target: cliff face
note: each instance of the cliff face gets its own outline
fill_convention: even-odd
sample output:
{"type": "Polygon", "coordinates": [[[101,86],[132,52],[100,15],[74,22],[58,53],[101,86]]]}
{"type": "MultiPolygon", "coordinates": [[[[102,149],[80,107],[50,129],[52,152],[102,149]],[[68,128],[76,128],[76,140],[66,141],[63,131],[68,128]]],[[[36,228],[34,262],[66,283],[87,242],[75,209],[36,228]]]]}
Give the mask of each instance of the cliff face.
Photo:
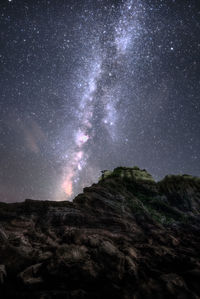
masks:
{"type": "Polygon", "coordinates": [[[1,298],[133,298],[200,298],[200,190],[200,179],[189,176],[167,176],[163,181],[156,183],[146,171],[136,168],[126,168],[120,167],[111,172],[104,172],[98,184],[85,188],[83,193],[78,195],[73,202],[47,202],[28,200],[22,203],[8,204],[0,203],[0,290],[1,298]]]}

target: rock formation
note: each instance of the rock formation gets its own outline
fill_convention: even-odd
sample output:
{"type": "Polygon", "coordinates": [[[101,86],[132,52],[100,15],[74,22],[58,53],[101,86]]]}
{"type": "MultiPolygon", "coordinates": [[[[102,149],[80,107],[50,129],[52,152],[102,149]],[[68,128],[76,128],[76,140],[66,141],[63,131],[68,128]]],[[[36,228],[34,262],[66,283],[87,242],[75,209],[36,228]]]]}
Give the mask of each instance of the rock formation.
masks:
{"type": "Polygon", "coordinates": [[[158,183],[147,172],[136,167],[132,168],[119,167],[112,171],[105,171],[97,184],[88,187],[71,202],[58,202],[27,200],[25,202],[12,204],[0,203],[0,298],[92,298],[123,298],[127,299],[154,298],[200,298],[200,179],[186,175],[178,176],[168,176],[158,183]]]}

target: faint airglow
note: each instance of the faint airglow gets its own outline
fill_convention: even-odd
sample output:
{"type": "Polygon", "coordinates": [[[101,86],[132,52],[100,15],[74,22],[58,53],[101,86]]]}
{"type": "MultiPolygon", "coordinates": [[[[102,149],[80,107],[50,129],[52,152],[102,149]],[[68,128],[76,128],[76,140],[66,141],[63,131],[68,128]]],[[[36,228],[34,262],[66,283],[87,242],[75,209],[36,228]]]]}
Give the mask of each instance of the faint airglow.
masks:
{"type": "Polygon", "coordinates": [[[62,189],[63,189],[67,196],[71,196],[72,194],[72,179],[74,175],[73,170],[70,171],[72,172],[69,172],[66,176],[65,180],[62,185],[62,189]]]}
{"type": "Polygon", "coordinates": [[[75,151],[72,156],[72,158],[69,165],[66,168],[64,172],[64,180],[61,186],[68,198],[69,197],[72,195],[73,191],[73,185],[74,177],[76,176],[77,170],[81,170],[81,161],[83,157],[83,151],[79,151],[77,152],[75,151]]]}

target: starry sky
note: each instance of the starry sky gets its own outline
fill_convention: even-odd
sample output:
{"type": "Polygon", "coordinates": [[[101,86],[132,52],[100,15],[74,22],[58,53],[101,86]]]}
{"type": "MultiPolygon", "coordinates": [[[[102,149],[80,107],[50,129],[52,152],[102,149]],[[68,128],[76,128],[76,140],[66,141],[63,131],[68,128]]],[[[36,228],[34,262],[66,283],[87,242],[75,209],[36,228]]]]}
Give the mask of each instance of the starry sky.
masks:
{"type": "Polygon", "coordinates": [[[0,56],[0,201],[13,202],[30,198],[42,200],[70,200],[86,186],[97,181],[101,170],[122,166],[137,166],[147,169],[157,181],[170,173],[185,173],[200,176],[200,70],[199,66],[200,38],[200,2],[189,0],[76,0],[33,0],[2,0],[0,4],[0,28],[1,33],[0,56]]]}

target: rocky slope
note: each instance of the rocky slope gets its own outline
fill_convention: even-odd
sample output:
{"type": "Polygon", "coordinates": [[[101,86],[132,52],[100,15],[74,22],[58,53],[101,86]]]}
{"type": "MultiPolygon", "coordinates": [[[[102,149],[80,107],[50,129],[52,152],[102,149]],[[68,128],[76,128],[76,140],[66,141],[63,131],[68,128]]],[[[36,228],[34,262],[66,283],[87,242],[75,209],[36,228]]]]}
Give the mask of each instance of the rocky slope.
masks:
{"type": "Polygon", "coordinates": [[[185,175],[181,176],[167,176],[163,181],[156,183],[151,176],[144,170],[140,170],[136,167],[132,168],[119,167],[112,172],[104,171],[99,183],[87,188],[71,202],[55,202],[26,200],[22,203],[8,204],[0,203],[0,298],[131,298],[200,298],[200,179],[185,175]]]}

